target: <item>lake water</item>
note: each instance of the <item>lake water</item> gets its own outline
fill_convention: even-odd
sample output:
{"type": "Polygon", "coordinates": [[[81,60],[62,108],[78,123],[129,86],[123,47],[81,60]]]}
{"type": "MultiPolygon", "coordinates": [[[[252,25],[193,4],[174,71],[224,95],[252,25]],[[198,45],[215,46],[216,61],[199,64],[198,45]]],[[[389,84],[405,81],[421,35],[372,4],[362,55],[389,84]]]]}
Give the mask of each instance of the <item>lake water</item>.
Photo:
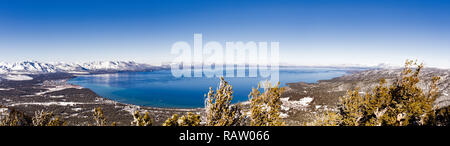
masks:
{"type": "MultiPolygon", "coordinates": [[[[79,85],[92,90],[101,96],[107,98],[120,102],[139,105],[158,107],[174,107],[181,108],[204,107],[204,102],[205,96],[208,92],[210,87],[216,88],[219,83],[220,78],[177,78],[173,77],[170,70],[159,70],[150,72],[126,72],[110,74],[85,75],[74,78],[68,81],[69,83],[79,85]]],[[[302,82],[306,82],[311,83],[340,76],[345,75],[348,71],[344,69],[328,68],[281,68],[279,73],[281,86],[286,86],[285,83],[302,82]]],[[[233,87],[234,102],[243,101],[248,101],[248,95],[253,87],[257,87],[258,83],[267,79],[246,77],[244,78],[225,78],[233,87]]]]}

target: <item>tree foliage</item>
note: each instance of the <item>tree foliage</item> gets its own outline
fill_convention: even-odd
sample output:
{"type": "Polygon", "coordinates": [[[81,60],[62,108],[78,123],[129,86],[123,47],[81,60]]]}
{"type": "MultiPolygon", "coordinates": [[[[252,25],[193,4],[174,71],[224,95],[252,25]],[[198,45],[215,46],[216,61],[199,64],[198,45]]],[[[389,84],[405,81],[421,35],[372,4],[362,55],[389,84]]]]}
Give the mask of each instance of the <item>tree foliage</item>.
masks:
{"type": "Polygon", "coordinates": [[[181,126],[199,126],[201,121],[200,119],[200,115],[194,114],[190,112],[187,113],[187,114],[183,116],[179,119],[178,124],[181,126]]]}
{"type": "Polygon", "coordinates": [[[29,125],[29,120],[26,120],[30,118],[28,118],[21,112],[17,111],[13,109],[5,108],[7,107],[1,107],[0,105],[0,108],[4,108],[8,110],[6,110],[1,113],[0,114],[0,126],[24,126],[29,125]]]}
{"type": "Polygon", "coordinates": [[[436,110],[436,125],[449,126],[450,124],[450,106],[436,110]]]}
{"type": "Polygon", "coordinates": [[[280,100],[283,89],[279,87],[279,81],[276,86],[271,86],[267,81],[262,95],[259,90],[260,83],[257,88],[253,88],[251,93],[249,94],[250,102],[250,113],[251,111],[250,119],[251,117],[250,126],[280,126],[285,124],[282,121],[280,116],[281,100],[280,100]]]}
{"type": "Polygon", "coordinates": [[[0,108],[7,109],[1,112],[0,115],[0,126],[66,126],[67,124],[63,119],[58,116],[56,116],[51,112],[45,112],[44,110],[38,111],[36,111],[33,117],[26,116],[25,114],[14,109],[3,107],[0,106],[0,108]]]}
{"type": "Polygon", "coordinates": [[[315,121],[310,123],[306,123],[305,127],[306,126],[339,126],[341,124],[342,120],[342,116],[338,113],[336,112],[326,111],[326,112],[319,114],[315,117],[315,121]]]}
{"type": "Polygon", "coordinates": [[[200,126],[200,121],[201,123],[200,116],[201,115],[194,114],[190,112],[187,113],[187,114],[179,118],[177,114],[175,114],[170,118],[167,119],[163,124],[163,126],[200,126]]]}
{"type": "Polygon", "coordinates": [[[94,120],[96,125],[94,126],[107,126],[107,122],[105,116],[104,118],[104,114],[101,108],[99,107],[98,107],[94,109],[94,115],[93,113],[94,120]]]}
{"type": "Polygon", "coordinates": [[[178,114],[173,114],[172,117],[168,118],[163,124],[163,126],[179,126],[178,121],[179,117],[178,119],[178,114]]]}
{"type": "Polygon", "coordinates": [[[131,121],[131,125],[136,126],[152,126],[152,120],[149,114],[149,112],[147,112],[143,115],[140,114],[139,111],[135,111],[134,115],[133,113],[133,118],[134,118],[132,122],[131,121]]]}
{"type": "Polygon", "coordinates": [[[241,111],[241,107],[238,105],[232,105],[231,100],[233,99],[233,95],[232,86],[221,77],[219,86],[216,91],[210,87],[207,97],[205,101],[206,121],[206,126],[236,126],[241,124],[244,117],[241,111]]]}
{"type": "Polygon", "coordinates": [[[40,111],[36,111],[34,117],[32,118],[32,122],[33,126],[64,126],[68,124],[59,118],[61,117],[55,116],[54,116],[53,112],[46,112],[42,110],[40,111]]]}
{"type": "Polygon", "coordinates": [[[347,95],[340,98],[337,112],[325,114],[324,117],[315,120],[316,125],[332,125],[355,126],[398,126],[421,125],[433,125],[436,123],[435,108],[433,107],[433,103],[438,95],[437,83],[440,77],[433,77],[429,89],[429,91],[425,92],[417,85],[420,80],[419,75],[424,65],[408,60],[407,60],[399,78],[392,84],[388,86],[385,80],[381,78],[379,85],[374,88],[371,92],[361,95],[358,89],[352,91],[348,91],[347,95]],[[414,68],[411,66],[417,66],[414,68]]]}

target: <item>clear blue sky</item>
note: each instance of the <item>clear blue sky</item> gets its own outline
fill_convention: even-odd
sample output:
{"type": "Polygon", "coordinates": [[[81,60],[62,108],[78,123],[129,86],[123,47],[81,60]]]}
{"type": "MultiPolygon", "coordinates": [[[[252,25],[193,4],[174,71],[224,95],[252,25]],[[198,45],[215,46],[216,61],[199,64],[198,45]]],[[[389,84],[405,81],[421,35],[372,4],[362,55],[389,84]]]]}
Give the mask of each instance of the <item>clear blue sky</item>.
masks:
{"type": "Polygon", "coordinates": [[[256,0],[151,0],[144,1],[130,0],[117,1],[108,0],[0,0],[0,61],[11,62],[27,60],[77,62],[104,60],[132,60],[155,63],[169,61],[176,56],[170,55],[170,46],[177,41],[187,41],[192,42],[194,33],[202,33],[204,41],[218,41],[224,44],[227,41],[280,41],[281,61],[286,63],[306,65],[325,64],[375,64],[382,63],[401,64],[406,58],[416,58],[431,66],[450,67],[450,1],[424,0],[315,0],[276,0],[272,1],[256,0]]]}

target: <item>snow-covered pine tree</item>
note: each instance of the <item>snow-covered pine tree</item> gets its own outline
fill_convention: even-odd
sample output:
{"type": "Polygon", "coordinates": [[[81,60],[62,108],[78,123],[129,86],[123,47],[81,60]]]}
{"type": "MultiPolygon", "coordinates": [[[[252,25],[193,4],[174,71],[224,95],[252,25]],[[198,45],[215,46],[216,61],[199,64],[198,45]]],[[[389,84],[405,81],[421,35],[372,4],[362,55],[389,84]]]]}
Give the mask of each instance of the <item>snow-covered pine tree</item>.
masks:
{"type": "Polygon", "coordinates": [[[22,126],[31,125],[26,121],[28,121],[24,114],[22,112],[16,111],[16,110],[5,107],[0,106],[0,108],[2,108],[5,110],[0,113],[0,126],[22,126]]]}
{"type": "Polygon", "coordinates": [[[163,124],[163,126],[178,126],[178,114],[173,114],[172,117],[168,118],[163,124]]]}
{"type": "Polygon", "coordinates": [[[206,119],[206,126],[233,126],[240,125],[244,117],[240,109],[242,108],[235,107],[236,105],[231,105],[231,101],[233,98],[233,93],[232,86],[221,77],[219,86],[215,91],[210,87],[207,97],[205,101],[206,119]]]}
{"type": "Polygon", "coordinates": [[[163,124],[163,126],[200,126],[200,121],[201,123],[200,116],[201,115],[194,114],[191,112],[186,113],[188,114],[181,116],[183,117],[178,118],[178,116],[179,115],[175,114],[170,118],[167,119],[163,124]]]}
{"type": "Polygon", "coordinates": [[[34,117],[32,118],[32,122],[33,126],[64,126],[68,124],[62,120],[57,116],[54,116],[53,112],[46,112],[42,110],[40,111],[36,111],[34,117]]]}
{"type": "Polygon", "coordinates": [[[200,116],[201,115],[194,114],[190,112],[187,113],[187,114],[183,116],[178,120],[178,124],[181,126],[200,126],[200,121],[201,123],[200,116]]]}
{"type": "Polygon", "coordinates": [[[133,113],[133,118],[134,118],[132,122],[131,123],[132,126],[152,126],[152,120],[149,114],[149,112],[147,112],[143,115],[140,114],[139,111],[135,111],[134,115],[133,113]]]}
{"type": "Polygon", "coordinates": [[[274,86],[270,85],[269,82],[265,82],[264,88],[264,92],[261,94],[259,90],[261,85],[260,83],[257,88],[253,88],[249,95],[250,101],[250,113],[251,111],[250,120],[251,118],[250,125],[253,126],[280,126],[285,125],[280,116],[281,100],[280,100],[283,89],[279,87],[279,82],[274,86]]]}

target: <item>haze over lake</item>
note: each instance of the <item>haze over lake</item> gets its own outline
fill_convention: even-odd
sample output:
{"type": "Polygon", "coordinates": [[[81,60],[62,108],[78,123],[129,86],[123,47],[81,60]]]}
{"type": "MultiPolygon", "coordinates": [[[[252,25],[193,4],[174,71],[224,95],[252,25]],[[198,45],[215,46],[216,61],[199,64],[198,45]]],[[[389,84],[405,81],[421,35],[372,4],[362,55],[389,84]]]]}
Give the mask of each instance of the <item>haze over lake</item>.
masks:
{"type": "MultiPolygon", "coordinates": [[[[196,78],[192,77],[188,78],[177,78],[173,77],[170,70],[158,70],[150,72],[125,72],[110,74],[84,75],[73,78],[67,82],[78,85],[91,89],[99,95],[103,97],[111,99],[120,102],[138,105],[158,107],[188,108],[199,107],[203,107],[205,96],[208,92],[211,86],[214,90],[219,85],[220,78],[196,78]]],[[[345,69],[329,68],[301,68],[295,67],[289,68],[285,67],[280,69],[280,85],[284,87],[286,83],[303,82],[313,83],[322,80],[330,79],[344,75],[349,71],[345,69]]],[[[233,102],[244,101],[248,101],[248,95],[252,88],[257,88],[258,82],[267,80],[263,78],[253,77],[227,78],[224,79],[229,82],[233,87],[234,94],[233,98],[233,102]]]]}

